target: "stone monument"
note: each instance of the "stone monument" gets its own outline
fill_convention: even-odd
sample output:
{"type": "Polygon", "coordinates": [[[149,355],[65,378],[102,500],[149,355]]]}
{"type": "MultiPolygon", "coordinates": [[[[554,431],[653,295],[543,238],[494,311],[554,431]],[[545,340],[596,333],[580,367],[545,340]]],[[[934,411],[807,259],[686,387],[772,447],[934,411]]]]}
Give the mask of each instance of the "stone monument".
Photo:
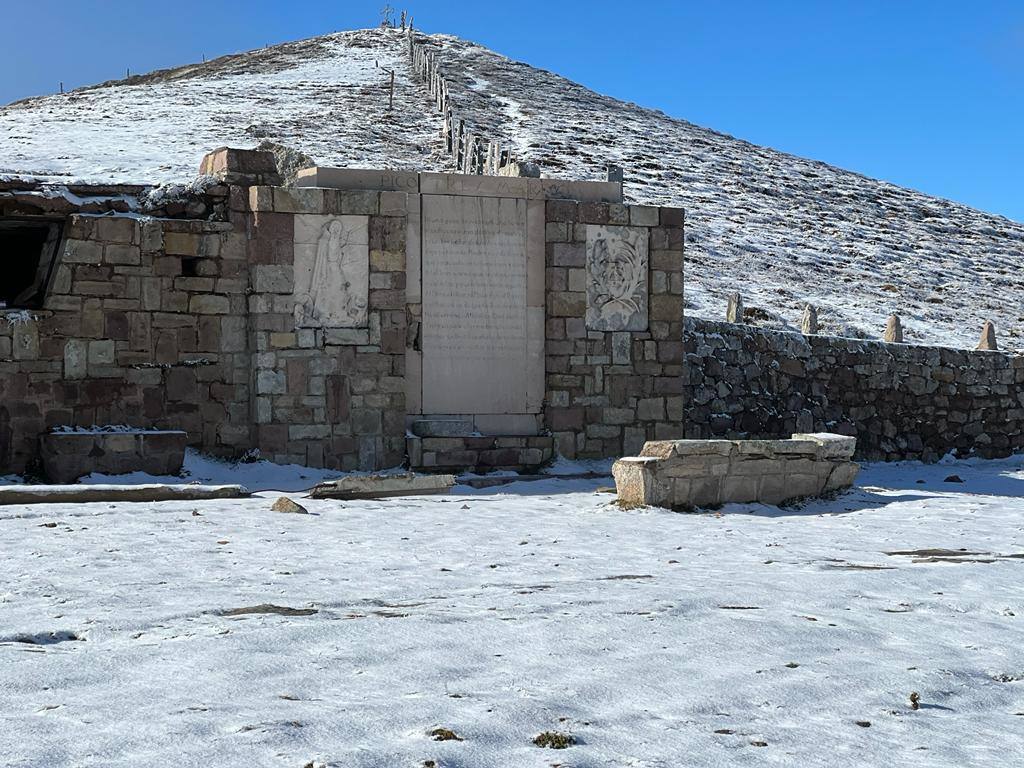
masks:
{"type": "Polygon", "coordinates": [[[816,335],[818,332],[818,319],[817,312],[814,306],[806,303],[801,321],[801,332],[805,335],[816,335]]]}
{"type": "Polygon", "coordinates": [[[977,347],[978,350],[998,350],[994,324],[991,320],[986,320],[983,326],[980,342],[977,347]]]}
{"type": "Polygon", "coordinates": [[[728,299],[726,315],[726,321],[733,323],[743,323],[744,309],[741,296],[737,291],[729,295],[728,299]]]}
{"type": "Polygon", "coordinates": [[[903,331],[901,321],[898,315],[893,314],[888,318],[883,340],[885,343],[903,343],[903,331]]]}

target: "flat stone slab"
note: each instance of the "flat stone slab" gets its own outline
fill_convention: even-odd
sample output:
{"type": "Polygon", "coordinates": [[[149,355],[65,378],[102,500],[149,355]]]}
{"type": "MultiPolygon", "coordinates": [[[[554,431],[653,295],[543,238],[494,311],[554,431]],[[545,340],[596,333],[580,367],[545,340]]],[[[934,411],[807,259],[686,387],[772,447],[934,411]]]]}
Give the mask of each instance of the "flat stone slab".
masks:
{"type": "Polygon", "coordinates": [[[319,484],[310,491],[310,497],[317,499],[370,499],[403,496],[410,496],[448,494],[456,481],[454,475],[419,475],[412,473],[396,475],[350,476],[319,484]]]}
{"type": "Polygon", "coordinates": [[[527,474],[506,476],[506,475],[491,477],[485,476],[464,478],[460,480],[460,484],[469,486],[478,489],[483,489],[501,486],[519,482],[535,482],[549,480],[592,480],[608,478],[608,474],[599,472],[583,472],[581,473],[559,474],[527,474]]]}
{"type": "Polygon", "coordinates": [[[252,495],[245,487],[238,485],[219,485],[215,486],[150,484],[138,485],[22,485],[0,486],[0,505],[58,503],[185,501],[217,499],[244,498],[252,495]]]}
{"type": "Polygon", "coordinates": [[[467,420],[451,419],[424,419],[413,421],[410,428],[412,433],[419,437],[460,437],[471,436],[474,431],[473,423],[467,420]]]}

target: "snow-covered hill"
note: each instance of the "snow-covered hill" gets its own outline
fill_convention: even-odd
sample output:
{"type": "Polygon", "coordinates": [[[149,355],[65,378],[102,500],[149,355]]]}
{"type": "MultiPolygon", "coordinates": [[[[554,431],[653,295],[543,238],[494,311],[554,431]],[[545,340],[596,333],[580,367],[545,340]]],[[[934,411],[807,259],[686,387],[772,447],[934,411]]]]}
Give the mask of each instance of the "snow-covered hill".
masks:
{"type": "MultiPolygon", "coordinates": [[[[818,305],[823,333],[879,336],[890,311],[903,315],[908,341],[973,347],[984,319],[993,319],[1004,347],[1024,346],[1018,298],[1023,292],[1024,224],[748,143],[651,110],[603,96],[549,72],[539,70],[451,36],[435,35],[420,41],[436,46],[458,111],[488,135],[516,148],[520,157],[539,162],[546,176],[601,179],[609,162],[624,166],[628,200],[687,208],[687,302],[690,315],[722,318],[726,294],[738,289],[765,325],[795,324],[805,301],[818,305]]],[[[203,152],[220,145],[253,146],[266,138],[304,152],[323,165],[449,170],[451,163],[440,147],[441,120],[425,90],[410,74],[403,34],[393,30],[368,30],[330,35],[0,108],[0,173],[55,181],[164,182],[190,179],[203,152]],[[388,114],[386,68],[396,70],[395,109],[388,114]]]]}

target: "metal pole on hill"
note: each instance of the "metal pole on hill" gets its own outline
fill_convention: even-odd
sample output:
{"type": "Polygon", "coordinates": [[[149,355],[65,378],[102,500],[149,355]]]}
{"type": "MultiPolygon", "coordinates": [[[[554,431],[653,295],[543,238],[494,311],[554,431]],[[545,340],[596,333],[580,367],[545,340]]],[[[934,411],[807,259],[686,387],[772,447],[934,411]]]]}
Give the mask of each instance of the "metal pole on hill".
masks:
{"type": "Polygon", "coordinates": [[[390,80],[389,103],[388,111],[391,112],[393,108],[393,101],[394,89],[395,73],[393,69],[390,70],[381,66],[378,61],[375,60],[375,66],[385,72],[390,73],[390,80]]]}

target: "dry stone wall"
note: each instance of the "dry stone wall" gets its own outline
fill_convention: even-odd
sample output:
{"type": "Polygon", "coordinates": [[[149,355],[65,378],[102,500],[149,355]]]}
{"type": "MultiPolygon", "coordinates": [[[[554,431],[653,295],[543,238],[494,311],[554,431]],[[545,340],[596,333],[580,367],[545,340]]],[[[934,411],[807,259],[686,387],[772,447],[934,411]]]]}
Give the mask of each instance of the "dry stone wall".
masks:
{"type": "Polygon", "coordinates": [[[687,438],[781,438],[796,432],[832,432],[856,437],[858,457],[871,460],[919,459],[931,462],[952,451],[996,458],[1024,448],[1024,358],[993,351],[971,351],[769,331],[738,324],[687,318],[684,335],[686,404],[682,417],[687,438]]]}

